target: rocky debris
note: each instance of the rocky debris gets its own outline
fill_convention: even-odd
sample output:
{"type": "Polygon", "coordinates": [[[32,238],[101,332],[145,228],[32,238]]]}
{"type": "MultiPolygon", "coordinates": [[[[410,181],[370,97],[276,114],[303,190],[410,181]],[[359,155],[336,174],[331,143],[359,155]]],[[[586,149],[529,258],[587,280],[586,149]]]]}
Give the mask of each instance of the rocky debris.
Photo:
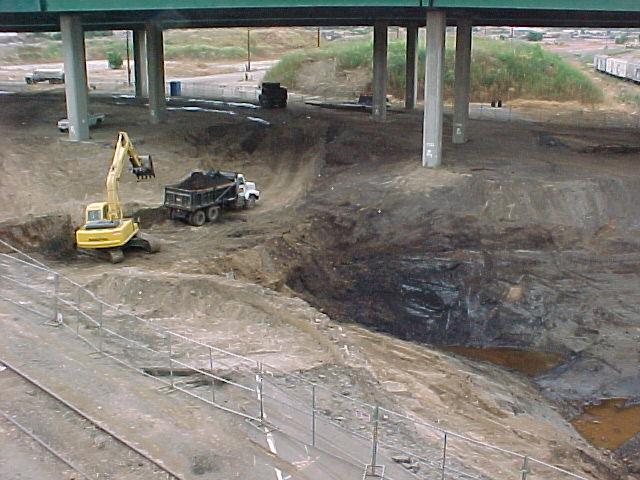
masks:
{"type": "Polygon", "coordinates": [[[414,473],[418,473],[420,469],[420,465],[418,462],[414,462],[410,456],[403,455],[392,456],[392,460],[397,463],[398,463],[408,470],[414,473]]]}
{"type": "Polygon", "coordinates": [[[640,432],[626,442],[620,447],[616,451],[619,457],[629,470],[629,473],[636,474],[640,474],[640,432]]]}

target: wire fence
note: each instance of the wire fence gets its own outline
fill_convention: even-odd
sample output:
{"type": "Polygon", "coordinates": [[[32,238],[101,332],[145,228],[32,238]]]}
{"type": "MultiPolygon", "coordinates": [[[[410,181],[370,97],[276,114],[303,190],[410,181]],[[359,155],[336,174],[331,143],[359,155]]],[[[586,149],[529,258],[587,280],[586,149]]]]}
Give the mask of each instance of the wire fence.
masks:
{"type": "Polygon", "coordinates": [[[514,107],[507,105],[500,107],[493,106],[489,103],[475,103],[470,105],[470,118],[477,120],[488,120],[500,122],[529,122],[539,124],[548,124],[572,127],[603,128],[640,129],[640,113],[628,113],[623,111],[617,112],[607,110],[566,108],[566,110],[551,110],[514,107]]]}
{"type": "Polygon", "coordinates": [[[106,357],[162,384],[165,391],[179,391],[212,406],[261,426],[265,425],[299,442],[347,462],[362,471],[363,478],[416,479],[512,479],[589,480],[561,467],[460,434],[442,428],[435,424],[404,414],[382,405],[363,401],[345,392],[340,393],[319,382],[305,377],[304,373],[292,374],[256,360],[194,339],[108,303],[83,286],[0,240],[4,253],[0,253],[0,299],[44,319],[45,324],[64,329],[91,347],[97,356],[106,357]]]}

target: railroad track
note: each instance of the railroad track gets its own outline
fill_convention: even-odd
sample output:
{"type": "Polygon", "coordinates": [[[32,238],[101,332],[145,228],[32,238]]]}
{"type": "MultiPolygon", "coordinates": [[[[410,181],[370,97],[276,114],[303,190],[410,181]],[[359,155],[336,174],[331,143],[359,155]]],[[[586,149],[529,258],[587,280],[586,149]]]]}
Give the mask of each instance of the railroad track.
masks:
{"type": "Polygon", "coordinates": [[[72,478],[88,480],[113,479],[152,479],[185,480],[182,476],[165,466],[161,462],[115,433],[102,423],[87,414],[0,357],[0,367],[7,367],[0,372],[0,389],[3,393],[0,397],[0,421],[6,421],[41,447],[75,474],[72,478]]]}

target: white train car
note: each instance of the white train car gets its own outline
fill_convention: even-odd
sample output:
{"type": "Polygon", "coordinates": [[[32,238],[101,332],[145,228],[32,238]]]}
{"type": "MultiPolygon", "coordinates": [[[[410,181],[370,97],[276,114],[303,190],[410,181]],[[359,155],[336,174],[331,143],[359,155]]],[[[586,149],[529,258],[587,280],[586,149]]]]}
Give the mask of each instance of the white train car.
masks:
{"type": "Polygon", "coordinates": [[[628,79],[636,83],[640,83],[640,63],[635,63],[629,62],[627,68],[627,79],[628,79]]]}
{"type": "Polygon", "coordinates": [[[601,72],[606,73],[607,56],[603,55],[596,55],[594,58],[594,69],[597,71],[601,72]]]}
{"type": "Polygon", "coordinates": [[[609,68],[606,72],[616,77],[626,79],[627,77],[627,73],[628,61],[620,59],[612,58],[610,63],[607,64],[608,68],[610,67],[610,71],[609,68]]]}
{"type": "Polygon", "coordinates": [[[594,69],[597,71],[608,74],[615,77],[631,81],[640,84],[640,62],[636,62],[612,57],[608,57],[604,55],[596,55],[594,58],[594,69]]]}

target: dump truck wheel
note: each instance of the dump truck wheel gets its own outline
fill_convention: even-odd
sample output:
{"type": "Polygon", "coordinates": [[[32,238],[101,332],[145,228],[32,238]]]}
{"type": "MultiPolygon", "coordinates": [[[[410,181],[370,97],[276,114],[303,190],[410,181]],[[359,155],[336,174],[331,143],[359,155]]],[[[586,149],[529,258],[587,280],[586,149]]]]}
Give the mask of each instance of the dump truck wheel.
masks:
{"type": "Polygon", "coordinates": [[[203,225],[206,221],[206,217],[205,212],[201,210],[196,210],[198,211],[192,212],[189,216],[189,223],[194,226],[198,227],[203,225]]]}
{"type": "Polygon", "coordinates": [[[254,195],[252,195],[247,199],[245,200],[244,207],[246,209],[250,209],[254,207],[255,205],[256,199],[254,195]]]}
{"type": "Polygon", "coordinates": [[[211,222],[215,222],[219,220],[221,211],[220,212],[220,207],[216,206],[210,206],[206,211],[206,217],[207,221],[211,222]]]}

